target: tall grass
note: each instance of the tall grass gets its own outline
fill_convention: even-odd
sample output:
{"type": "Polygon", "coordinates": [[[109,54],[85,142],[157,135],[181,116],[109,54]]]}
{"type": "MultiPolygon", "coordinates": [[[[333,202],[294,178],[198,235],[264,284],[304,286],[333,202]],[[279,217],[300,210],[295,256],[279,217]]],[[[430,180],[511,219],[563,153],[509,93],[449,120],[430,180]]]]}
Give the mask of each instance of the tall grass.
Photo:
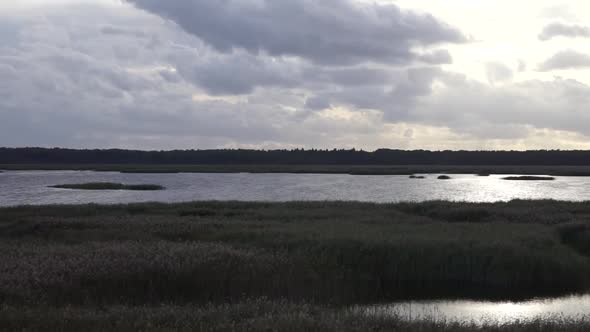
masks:
{"type": "MultiPolygon", "coordinates": [[[[120,330],[180,329],[213,331],[274,330],[383,331],[387,330],[426,331],[430,328],[445,331],[470,331],[472,327],[464,324],[407,323],[391,318],[360,317],[324,306],[426,298],[513,299],[584,291],[590,289],[590,250],[587,244],[590,237],[590,204],[549,201],[515,201],[507,203],[482,204],[439,202],[387,204],[335,202],[281,203],[205,202],[174,204],[153,203],[105,206],[98,205],[21,207],[0,209],[0,329],[9,330],[24,327],[52,330],[104,330],[105,325],[120,330]]],[[[559,326],[582,330],[589,326],[586,321],[553,323],[539,321],[507,326],[506,330],[557,330],[559,326]]],[[[496,331],[495,327],[481,327],[481,331],[496,331]]]]}
{"type": "Polygon", "coordinates": [[[573,220],[585,220],[590,214],[588,203],[534,202],[516,201],[511,203],[479,204],[436,202],[417,204],[307,203],[267,203],[203,202],[180,204],[141,204],[110,206],[25,207],[0,210],[0,258],[3,268],[0,272],[0,299],[25,303],[40,301],[56,305],[106,303],[197,303],[264,296],[275,299],[301,300],[337,304],[407,299],[456,297],[509,299],[583,291],[590,286],[587,276],[590,271],[587,251],[563,229],[573,220]]]}

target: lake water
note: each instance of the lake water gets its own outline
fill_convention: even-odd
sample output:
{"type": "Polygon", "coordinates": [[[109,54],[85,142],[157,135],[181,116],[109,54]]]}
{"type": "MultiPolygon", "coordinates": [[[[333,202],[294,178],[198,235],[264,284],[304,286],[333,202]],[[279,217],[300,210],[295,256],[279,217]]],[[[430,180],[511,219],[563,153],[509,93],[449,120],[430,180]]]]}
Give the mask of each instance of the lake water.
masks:
{"type": "Polygon", "coordinates": [[[169,174],[124,174],[116,172],[69,171],[7,171],[0,174],[0,206],[31,204],[121,203],[142,202],[148,201],[177,202],[200,200],[281,201],[306,200],[336,200],[378,202],[419,201],[440,200],[482,202],[508,201],[514,199],[552,199],[577,201],[590,200],[590,177],[557,177],[555,181],[502,181],[501,176],[479,177],[471,174],[453,175],[451,180],[436,180],[437,174],[426,175],[426,179],[410,179],[406,176],[370,176],[311,174],[213,174],[191,173],[169,174]],[[89,191],[47,188],[52,185],[87,182],[118,182],[128,184],[159,184],[165,186],[167,190],[146,192],[132,191],[89,191]]]}
{"type": "Polygon", "coordinates": [[[573,320],[584,319],[590,319],[590,296],[572,296],[554,299],[541,299],[515,303],[511,302],[448,301],[422,301],[354,308],[369,316],[392,316],[407,320],[424,320],[440,322],[457,322],[498,325],[517,322],[524,322],[539,319],[573,320]]]}

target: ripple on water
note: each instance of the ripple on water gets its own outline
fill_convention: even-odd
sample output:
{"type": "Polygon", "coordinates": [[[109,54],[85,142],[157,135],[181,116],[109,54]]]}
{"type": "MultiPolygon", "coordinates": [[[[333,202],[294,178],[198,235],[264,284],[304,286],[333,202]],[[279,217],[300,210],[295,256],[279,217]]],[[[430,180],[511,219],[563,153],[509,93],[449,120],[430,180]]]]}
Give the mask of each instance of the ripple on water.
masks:
{"type": "Polygon", "coordinates": [[[40,204],[117,203],[127,203],[153,201],[166,202],[178,202],[202,200],[275,201],[315,201],[334,200],[376,202],[422,201],[437,200],[484,202],[508,201],[514,199],[550,199],[576,201],[590,200],[590,177],[559,177],[554,181],[511,181],[501,180],[505,175],[494,175],[487,177],[476,176],[472,174],[453,174],[452,179],[445,181],[436,180],[439,174],[424,174],[425,179],[416,180],[404,175],[382,176],[361,176],[341,174],[221,174],[189,173],[167,174],[138,174],[111,172],[73,171],[5,171],[0,178],[0,206],[40,204]],[[47,186],[87,182],[112,182],[130,184],[152,183],[164,186],[166,190],[155,192],[110,191],[102,192],[55,189],[47,186]]]}

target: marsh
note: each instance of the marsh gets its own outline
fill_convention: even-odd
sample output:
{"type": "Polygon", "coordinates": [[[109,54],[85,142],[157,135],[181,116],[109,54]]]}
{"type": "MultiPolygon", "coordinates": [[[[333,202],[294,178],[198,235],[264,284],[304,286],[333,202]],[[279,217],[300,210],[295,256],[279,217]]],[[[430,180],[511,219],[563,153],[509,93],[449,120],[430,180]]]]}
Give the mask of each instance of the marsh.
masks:
{"type": "MultiPolygon", "coordinates": [[[[211,317],[241,315],[268,327],[282,326],[281,319],[287,319],[297,326],[301,324],[338,330],[342,321],[355,321],[359,326],[406,327],[418,329],[429,321],[406,321],[403,317],[366,315],[351,309],[358,306],[409,301],[467,299],[499,301],[525,301],[532,298],[583,294],[590,289],[590,249],[583,244],[590,242],[590,204],[549,201],[514,201],[506,203],[454,203],[438,202],[382,204],[350,202],[292,202],[288,203],[200,202],[173,204],[89,205],[18,207],[0,209],[0,258],[3,268],[0,272],[0,326],[18,326],[20,320],[37,315],[48,325],[73,326],[57,318],[66,315],[81,328],[89,327],[94,316],[120,327],[135,321],[141,325],[153,320],[145,315],[176,317],[172,320],[158,321],[155,326],[167,326],[192,311],[206,321],[190,319],[185,323],[217,330],[222,322],[211,317]],[[297,312],[319,316],[305,323],[297,312]],[[283,309],[266,310],[280,302],[283,309]]],[[[534,317],[525,325],[546,324],[559,328],[565,325],[580,328],[588,325],[582,320],[560,321],[534,317]]],[[[468,330],[470,322],[443,323],[431,322],[449,330],[468,330]]],[[[241,319],[238,324],[250,324],[241,319]]]]}

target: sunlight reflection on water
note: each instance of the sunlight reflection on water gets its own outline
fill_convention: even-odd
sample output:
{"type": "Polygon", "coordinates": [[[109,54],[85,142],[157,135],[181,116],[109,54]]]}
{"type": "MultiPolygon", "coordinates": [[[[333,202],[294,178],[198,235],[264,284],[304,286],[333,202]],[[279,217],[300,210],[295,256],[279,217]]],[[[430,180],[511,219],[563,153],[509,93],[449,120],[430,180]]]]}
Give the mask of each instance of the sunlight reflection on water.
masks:
{"type": "Polygon", "coordinates": [[[502,324],[531,321],[536,319],[551,320],[576,320],[590,317],[590,295],[573,296],[551,299],[540,299],[521,302],[490,302],[468,301],[420,301],[381,305],[366,306],[355,308],[370,316],[391,316],[406,320],[412,320],[419,321],[423,320],[439,322],[459,322],[481,324],[502,324]]]}

